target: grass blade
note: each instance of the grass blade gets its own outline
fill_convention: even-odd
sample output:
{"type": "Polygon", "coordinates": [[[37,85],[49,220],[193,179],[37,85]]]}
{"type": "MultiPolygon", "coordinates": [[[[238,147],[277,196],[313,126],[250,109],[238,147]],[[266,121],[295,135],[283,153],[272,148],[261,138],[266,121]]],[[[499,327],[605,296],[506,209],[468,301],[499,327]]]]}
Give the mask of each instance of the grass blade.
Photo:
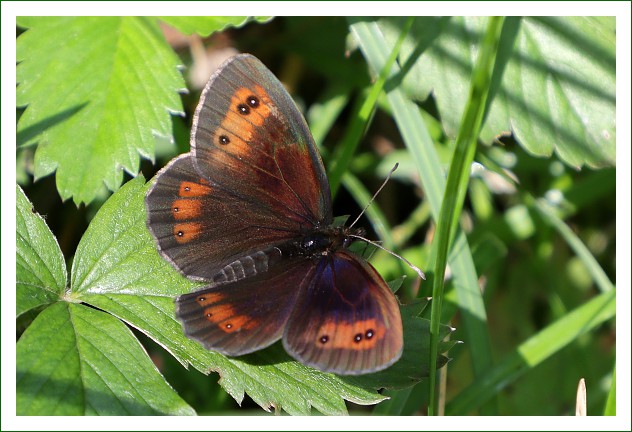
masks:
{"type": "MultiPolygon", "coordinates": [[[[431,317],[431,346],[430,359],[437,355],[439,341],[439,328],[443,295],[445,268],[446,268],[451,234],[455,233],[468,184],[471,164],[476,150],[476,146],[485,112],[487,98],[490,88],[492,75],[503,22],[503,18],[491,17],[489,22],[473,74],[470,96],[459,131],[456,142],[455,152],[450,167],[435,239],[438,251],[434,265],[433,297],[431,317]]],[[[430,382],[429,415],[436,415],[438,411],[435,397],[436,363],[431,363],[430,382]]]]}

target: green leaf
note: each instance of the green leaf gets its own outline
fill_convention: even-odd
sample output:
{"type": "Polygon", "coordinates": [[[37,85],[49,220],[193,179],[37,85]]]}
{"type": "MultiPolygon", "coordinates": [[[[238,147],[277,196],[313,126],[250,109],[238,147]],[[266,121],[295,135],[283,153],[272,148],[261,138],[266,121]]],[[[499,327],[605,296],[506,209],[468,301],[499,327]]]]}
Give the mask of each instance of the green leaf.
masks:
{"type": "MultiPolygon", "coordinates": [[[[512,132],[523,147],[534,155],[549,156],[554,152],[569,165],[578,168],[585,164],[593,167],[614,166],[616,133],[615,116],[615,18],[611,17],[604,19],[592,17],[514,17],[507,20],[501,39],[496,70],[492,79],[492,97],[480,139],[490,145],[501,134],[512,132]]],[[[424,100],[432,93],[435,97],[440,116],[448,135],[455,137],[468,97],[469,82],[477,52],[475,48],[486,25],[488,17],[431,18],[417,18],[403,49],[400,61],[406,71],[402,81],[406,93],[417,100],[424,100]]],[[[391,46],[400,33],[402,18],[383,18],[379,22],[391,46]]]]}
{"type": "Polygon", "coordinates": [[[20,187],[16,185],[16,316],[38,306],[51,303],[57,300],[63,295],[66,284],[66,269],[63,255],[57,242],[52,233],[41,216],[35,212],[33,207],[20,187]]]}
{"type": "Polygon", "coordinates": [[[224,30],[229,27],[239,28],[250,22],[256,22],[263,23],[271,20],[273,17],[263,16],[256,17],[240,16],[191,16],[187,17],[177,16],[161,16],[160,20],[177,29],[181,32],[188,35],[195,33],[201,36],[206,37],[215,32],[224,30]]]}
{"type": "Polygon", "coordinates": [[[179,61],[164,39],[154,19],[133,17],[32,17],[18,19],[18,25],[29,28],[17,38],[17,105],[26,108],[17,125],[17,141],[20,146],[38,145],[35,155],[34,176],[38,179],[56,171],[57,188],[63,200],[72,197],[75,203],[89,203],[104,186],[113,191],[119,187],[123,179],[123,169],[132,175],[137,174],[141,156],[153,159],[155,136],[172,137],[170,113],[182,113],[182,106],[178,93],[186,87],[177,67],[179,61]]]}
{"type": "Polygon", "coordinates": [[[17,373],[16,378],[17,397],[16,408],[17,415],[153,415],[157,414],[190,415],[195,413],[171,388],[160,374],[138,341],[124,324],[107,314],[81,305],[59,302],[43,311],[27,329],[17,343],[16,354],[17,373]]]}
{"type": "Polygon", "coordinates": [[[158,255],[155,243],[146,226],[146,214],[144,210],[144,199],[147,189],[143,177],[139,176],[126,184],[103,205],[87,229],[78,246],[72,269],[70,297],[78,301],[82,301],[109,312],[151,336],[184,364],[192,363],[197,369],[204,370],[205,364],[194,360],[187,352],[186,348],[190,349],[198,344],[177,339],[182,335],[182,330],[174,315],[174,296],[192,290],[201,285],[185,279],[167,262],[158,255]]]}
{"type": "Polygon", "coordinates": [[[240,403],[245,392],[263,408],[269,410],[271,406],[278,410],[282,409],[293,415],[305,415],[311,413],[311,406],[325,415],[346,415],[347,411],[344,400],[348,400],[361,405],[373,405],[386,398],[374,390],[360,387],[336,375],[323,373],[295,361],[286,353],[281,344],[277,343],[266,349],[238,358],[224,359],[218,369],[212,368],[220,373],[221,378],[220,383],[231,396],[240,403]]]}

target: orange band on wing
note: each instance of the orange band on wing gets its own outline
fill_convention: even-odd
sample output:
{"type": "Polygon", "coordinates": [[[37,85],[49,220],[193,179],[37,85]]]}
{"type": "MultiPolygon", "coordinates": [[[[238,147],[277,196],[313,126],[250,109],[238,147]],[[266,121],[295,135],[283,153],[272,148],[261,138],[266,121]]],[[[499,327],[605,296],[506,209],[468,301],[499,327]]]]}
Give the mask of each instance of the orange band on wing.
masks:
{"type": "Polygon", "coordinates": [[[214,304],[224,299],[225,296],[223,294],[216,292],[212,293],[200,293],[196,299],[197,303],[202,307],[214,304]]]}
{"type": "Polygon", "coordinates": [[[176,241],[181,244],[186,243],[195,239],[201,234],[202,224],[195,222],[189,222],[187,223],[182,223],[174,225],[173,231],[176,241]]]}
{"type": "Polygon", "coordinates": [[[181,220],[196,219],[201,217],[202,211],[202,203],[200,200],[184,199],[180,199],[174,201],[172,205],[172,214],[175,220],[181,220]]]}
{"type": "Polygon", "coordinates": [[[245,315],[236,315],[234,310],[230,304],[223,304],[221,305],[211,306],[204,309],[204,314],[207,320],[217,325],[223,331],[227,333],[231,333],[242,329],[246,330],[251,329],[257,326],[258,322],[245,315]]]}
{"type": "Polygon", "coordinates": [[[197,183],[186,181],[181,182],[180,185],[178,195],[181,197],[197,197],[201,196],[208,195],[212,192],[211,188],[205,180],[201,179],[199,184],[197,183]]]}
{"type": "Polygon", "coordinates": [[[385,333],[385,328],[377,323],[376,319],[369,319],[352,323],[328,321],[321,326],[317,335],[317,342],[322,348],[335,349],[341,349],[364,350],[374,347],[379,340],[384,339],[385,333]]]}
{"type": "Polygon", "coordinates": [[[229,153],[241,155],[247,154],[250,150],[249,146],[257,132],[257,128],[264,126],[265,121],[272,113],[270,96],[267,93],[261,86],[255,85],[254,89],[243,87],[236,90],[231,99],[231,105],[214,134],[213,139],[213,143],[219,146],[224,147],[229,153]],[[251,104],[254,100],[255,104],[251,104]]]}

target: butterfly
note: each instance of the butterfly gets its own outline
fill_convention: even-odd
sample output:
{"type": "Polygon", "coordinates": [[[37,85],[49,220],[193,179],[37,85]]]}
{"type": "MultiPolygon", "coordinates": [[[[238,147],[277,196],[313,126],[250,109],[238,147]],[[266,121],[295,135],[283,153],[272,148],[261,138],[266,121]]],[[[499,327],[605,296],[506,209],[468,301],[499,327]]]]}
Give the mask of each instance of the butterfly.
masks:
{"type": "Polygon", "coordinates": [[[400,358],[403,348],[403,332],[399,303],[380,274],[364,258],[348,249],[360,234],[359,230],[334,224],[330,188],[323,164],[305,120],[292,99],[273,73],[251,54],[240,54],[229,59],[211,76],[202,94],[193,118],[189,152],[174,159],[159,172],[146,197],[147,224],[161,255],[187,278],[206,282],[205,287],[175,298],[175,313],[186,335],[208,349],[230,356],[239,356],[262,349],[282,339],[285,350],[300,362],[326,372],[347,375],[370,373],[387,368],[400,358]]]}

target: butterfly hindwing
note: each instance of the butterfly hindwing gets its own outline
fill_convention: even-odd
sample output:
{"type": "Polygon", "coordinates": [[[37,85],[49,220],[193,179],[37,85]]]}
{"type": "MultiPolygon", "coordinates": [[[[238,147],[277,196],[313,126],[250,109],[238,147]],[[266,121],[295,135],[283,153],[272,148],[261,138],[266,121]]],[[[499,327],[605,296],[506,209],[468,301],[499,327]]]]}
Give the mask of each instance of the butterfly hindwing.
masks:
{"type": "Polygon", "coordinates": [[[303,288],[286,327],[283,339],[286,350],[303,363],[314,366],[321,370],[344,374],[358,374],[372,372],[383,369],[398,360],[401,355],[403,332],[398,303],[385,282],[370,264],[348,251],[341,250],[321,258],[309,284],[303,288]]]}
{"type": "Polygon", "coordinates": [[[186,335],[199,342],[208,349],[234,356],[245,354],[261,349],[280,339],[299,292],[298,287],[303,284],[313,270],[312,262],[303,258],[284,259],[283,265],[275,265],[261,271],[255,271],[253,275],[226,283],[219,283],[194,292],[179,296],[176,300],[176,316],[182,323],[186,335]]]}

